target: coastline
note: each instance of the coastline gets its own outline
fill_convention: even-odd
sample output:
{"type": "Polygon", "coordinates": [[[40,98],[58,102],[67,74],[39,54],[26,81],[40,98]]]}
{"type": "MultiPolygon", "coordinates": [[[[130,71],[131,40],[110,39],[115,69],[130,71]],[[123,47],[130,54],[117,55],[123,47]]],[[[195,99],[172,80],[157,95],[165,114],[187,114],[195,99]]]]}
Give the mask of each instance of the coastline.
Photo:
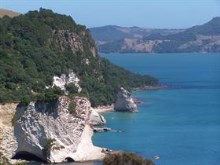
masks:
{"type": "Polygon", "coordinates": [[[101,113],[114,111],[114,104],[110,104],[112,105],[100,106],[93,108],[96,112],[101,113]]]}
{"type": "MultiPolygon", "coordinates": [[[[160,85],[156,86],[146,86],[134,88],[132,88],[132,92],[144,90],[160,90],[169,88],[169,86],[165,85],[160,85]]],[[[106,105],[95,107],[93,107],[94,110],[99,113],[111,112],[115,111],[114,108],[114,103],[110,105],[106,105]]],[[[137,105],[142,103],[142,101],[137,99],[138,98],[133,98],[135,103],[137,104],[137,105]]]]}
{"type": "Polygon", "coordinates": [[[132,88],[133,91],[146,90],[157,90],[166,89],[170,87],[166,85],[159,85],[157,86],[146,86],[134,88],[132,88]]]}

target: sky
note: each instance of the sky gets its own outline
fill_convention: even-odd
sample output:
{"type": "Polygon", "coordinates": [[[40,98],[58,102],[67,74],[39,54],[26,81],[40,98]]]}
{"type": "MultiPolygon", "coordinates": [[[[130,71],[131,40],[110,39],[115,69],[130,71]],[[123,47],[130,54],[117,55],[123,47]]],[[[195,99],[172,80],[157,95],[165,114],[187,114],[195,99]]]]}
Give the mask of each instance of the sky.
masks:
{"type": "Polygon", "coordinates": [[[80,24],[86,25],[88,27],[95,27],[107,25],[116,25],[129,27],[134,26],[149,28],[187,28],[195,25],[199,25],[204,23],[212,19],[213,17],[220,16],[220,0],[0,0],[0,8],[8,9],[23,13],[25,13],[30,10],[37,10],[41,7],[51,9],[54,11],[62,14],[71,15],[76,22],[80,24]]]}

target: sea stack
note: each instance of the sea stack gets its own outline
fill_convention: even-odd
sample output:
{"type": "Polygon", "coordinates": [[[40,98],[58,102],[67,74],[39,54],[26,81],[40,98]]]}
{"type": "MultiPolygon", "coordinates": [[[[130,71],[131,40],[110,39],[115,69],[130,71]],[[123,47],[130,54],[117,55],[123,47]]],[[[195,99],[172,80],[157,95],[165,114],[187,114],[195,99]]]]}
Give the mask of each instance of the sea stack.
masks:
{"type": "Polygon", "coordinates": [[[135,102],[134,101],[134,100],[131,95],[130,92],[129,92],[122,87],[121,87],[119,91],[118,91],[116,103],[115,102],[114,108],[116,111],[129,112],[136,112],[137,110],[137,106],[135,102]]]}

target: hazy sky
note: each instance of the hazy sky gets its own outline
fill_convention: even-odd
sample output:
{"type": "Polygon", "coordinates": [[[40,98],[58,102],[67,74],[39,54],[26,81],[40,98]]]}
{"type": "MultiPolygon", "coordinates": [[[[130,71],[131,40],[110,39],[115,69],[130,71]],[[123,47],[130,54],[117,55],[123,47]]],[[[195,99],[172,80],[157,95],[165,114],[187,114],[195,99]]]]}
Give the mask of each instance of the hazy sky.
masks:
{"type": "Polygon", "coordinates": [[[107,25],[134,26],[146,27],[151,28],[183,28],[190,27],[194,25],[202,24],[217,16],[220,16],[220,0],[0,0],[0,8],[11,9],[19,12],[24,13],[30,10],[35,10],[41,7],[48,8],[60,13],[64,14],[71,15],[77,23],[83,24],[89,27],[93,27],[107,25]]]}

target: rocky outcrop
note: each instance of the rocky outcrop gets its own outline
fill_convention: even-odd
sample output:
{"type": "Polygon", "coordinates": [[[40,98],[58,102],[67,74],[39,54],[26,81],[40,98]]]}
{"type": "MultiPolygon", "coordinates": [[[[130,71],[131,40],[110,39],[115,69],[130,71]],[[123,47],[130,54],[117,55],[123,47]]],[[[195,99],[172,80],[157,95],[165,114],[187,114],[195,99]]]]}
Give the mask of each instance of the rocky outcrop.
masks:
{"type": "Polygon", "coordinates": [[[78,78],[74,72],[70,72],[68,75],[64,74],[62,74],[59,76],[54,76],[53,79],[53,83],[52,87],[56,86],[57,87],[58,87],[62,90],[67,94],[68,94],[68,91],[66,89],[66,85],[72,84],[76,87],[78,92],[81,92],[82,89],[79,84],[80,79],[78,78]]]}
{"type": "Polygon", "coordinates": [[[134,101],[130,93],[122,87],[121,87],[119,91],[118,91],[116,103],[115,102],[114,109],[117,111],[123,111],[127,112],[125,111],[133,112],[137,111],[137,106],[134,101]]]}
{"type": "Polygon", "coordinates": [[[85,51],[83,49],[83,43],[80,36],[74,33],[70,32],[70,30],[54,30],[53,33],[55,37],[56,41],[56,44],[59,45],[61,50],[63,51],[67,48],[71,48],[72,52],[75,53],[78,51],[83,51],[81,52],[85,51]]]}
{"type": "MultiPolygon", "coordinates": [[[[87,35],[85,31],[83,31],[79,34],[72,32],[69,30],[54,30],[53,33],[53,37],[54,35],[56,45],[58,45],[60,50],[64,51],[66,48],[70,48],[71,50],[74,54],[78,52],[85,52],[83,45],[83,37],[85,37],[87,35]]],[[[90,47],[91,54],[95,57],[97,56],[97,51],[95,45],[90,47]]]]}
{"type": "Polygon", "coordinates": [[[105,118],[101,115],[94,109],[92,109],[90,115],[90,123],[93,125],[102,125],[106,124],[106,122],[105,118]]]}
{"type": "MultiPolygon", "coordinates": [[[[5,156],[9,159],[17,154],[18,155],[25,152],[33,155],[44,161],[55,163],[59,162],[63,162],[67,160],[81,161],[98,160],[103,159],[105,155],[102,151],[103,149],[93,145],[91,138],[93,134],[92,123],[103,123],[100,120],[96,121],[92,114],[93,114],[90,102],[86,98],[78,97],[71,99],[65,96],[63,96],[58,99],[50,102],[46,102],[40,101],[36,102],[32,102],[26,106],[19,106],[16,108],[16,112],[13,118],[14,128],[11,124],[10,128],[11,134],[8,134],[7,137],[3,137],[1,141],[1,151],[7,150],[9,153],[5,156]],[[11,142],[8,143],[9,138],[11,142]]],[[[99,118],[103,118],[100,115],[99,118]]]]}
{"type": "Polygon", "coordinates": [[[17,143],[14,134],[14,130],[13,125],[15,121],[14,117],[16,110],[17,104],[9,103],[11,104],[0,104],[0,162],[1,164],[2,160],[11,158],[15,153],[15,151],[17,147],[17,143]]]}
{"type": "Polygon", "coordinates": [[[112,131],[112,129],[107,127],[100,128],[98,127],[94,127],[93,130],[95,132],[105,132],[112,131]]]}

